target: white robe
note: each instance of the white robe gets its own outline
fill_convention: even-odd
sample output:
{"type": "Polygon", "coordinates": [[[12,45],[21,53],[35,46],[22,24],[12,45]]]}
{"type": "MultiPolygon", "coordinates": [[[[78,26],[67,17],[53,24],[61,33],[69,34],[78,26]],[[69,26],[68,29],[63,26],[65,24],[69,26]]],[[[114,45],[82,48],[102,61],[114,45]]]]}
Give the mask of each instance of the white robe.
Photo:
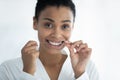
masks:
{"type": "MultiPolygon", "coordinates": [[[[37,59],[36,63],[37,67],[36,71],[34,75],[34,76],[22,71],[23,67],[23,65],[22,58],[19,58],[11,60],[5,62],[0,65],[0,80],[50,80],[50,78],[47,73],[43,65],[39,59],[37,59]]],[[[63,65],[61,71],[59,75],[58,80],[99,80],[98,72],[97,71],[94,64],[90,61],[89,61],[87,66],[86,69],[86,70],[79,78],[75,79],[73,70],[71,64],[71,63],[70,59],[69,54],[63,65]]]]}

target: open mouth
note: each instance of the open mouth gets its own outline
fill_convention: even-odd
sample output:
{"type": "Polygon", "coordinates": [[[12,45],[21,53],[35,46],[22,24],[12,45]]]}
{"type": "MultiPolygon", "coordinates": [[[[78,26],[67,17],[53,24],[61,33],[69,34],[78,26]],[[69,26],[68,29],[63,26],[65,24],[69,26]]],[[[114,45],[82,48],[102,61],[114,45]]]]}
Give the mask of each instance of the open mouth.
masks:
{"type": "Polygon", "coordinates": [[[50,45],[56,46],[60,46],[65,42],[63,41],[54,41],[46,40],[50,45]]]}

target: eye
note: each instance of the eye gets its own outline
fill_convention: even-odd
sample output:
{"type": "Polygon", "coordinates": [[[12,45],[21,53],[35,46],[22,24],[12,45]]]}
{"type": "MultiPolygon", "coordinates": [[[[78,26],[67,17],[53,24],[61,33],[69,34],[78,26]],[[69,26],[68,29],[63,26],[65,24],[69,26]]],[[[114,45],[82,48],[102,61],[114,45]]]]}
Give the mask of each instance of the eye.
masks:
{"type": "Polygon", "coordinates": [[[54,26],[50,23],[46,23],[44,24],[45,28],[52,28],[54,26]]]}
{"type": "Polygon", "coordinates": [[[70,26],[66,24],[65,23],[62,27],[63,30],[70,30],[70,26]]]}

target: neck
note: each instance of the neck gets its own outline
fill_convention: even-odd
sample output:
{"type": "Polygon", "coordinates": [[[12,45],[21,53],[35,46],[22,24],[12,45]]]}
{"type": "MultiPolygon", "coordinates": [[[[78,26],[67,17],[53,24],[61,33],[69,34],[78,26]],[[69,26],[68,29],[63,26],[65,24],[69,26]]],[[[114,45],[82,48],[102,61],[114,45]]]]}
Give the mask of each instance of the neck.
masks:
{"type": "Polygon", "coordinates": [[[63,54],[60,52],[62,51],[60,51],[56,53],[52,53],[52,54],[42,49],[39,50],[40,52],[39,58],[44,66],[52,66],[61,64],[61,63],[63,60],[63,54]]]}

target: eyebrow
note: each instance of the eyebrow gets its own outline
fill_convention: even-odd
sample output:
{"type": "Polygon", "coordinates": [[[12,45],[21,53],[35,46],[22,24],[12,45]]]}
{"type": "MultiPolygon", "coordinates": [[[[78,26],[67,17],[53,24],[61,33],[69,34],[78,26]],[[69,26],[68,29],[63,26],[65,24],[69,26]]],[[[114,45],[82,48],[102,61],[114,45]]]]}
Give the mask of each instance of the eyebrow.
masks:
{"type": "Polygon", "coordinates": [[[43,18],[43,20],[47,20],[51,22],[55,22],[55,21],[49,18],[43,18]]]}
{"type": "MultiPolygon", "coordinates": [[[[51,22],[55,22],[55,21],[49,18],[43,18],[43,20],[47,20],[51,22]]],[[[60,21],[64,23],[65,22],[70,22],[71,24],[71,20],[62,20],[64,21],[60,21]]]]}
{"type": "Polygon", "coordinates": [[[61,22],[70,22],[71,24],[71,20],[64,20],[61,22]]]}

